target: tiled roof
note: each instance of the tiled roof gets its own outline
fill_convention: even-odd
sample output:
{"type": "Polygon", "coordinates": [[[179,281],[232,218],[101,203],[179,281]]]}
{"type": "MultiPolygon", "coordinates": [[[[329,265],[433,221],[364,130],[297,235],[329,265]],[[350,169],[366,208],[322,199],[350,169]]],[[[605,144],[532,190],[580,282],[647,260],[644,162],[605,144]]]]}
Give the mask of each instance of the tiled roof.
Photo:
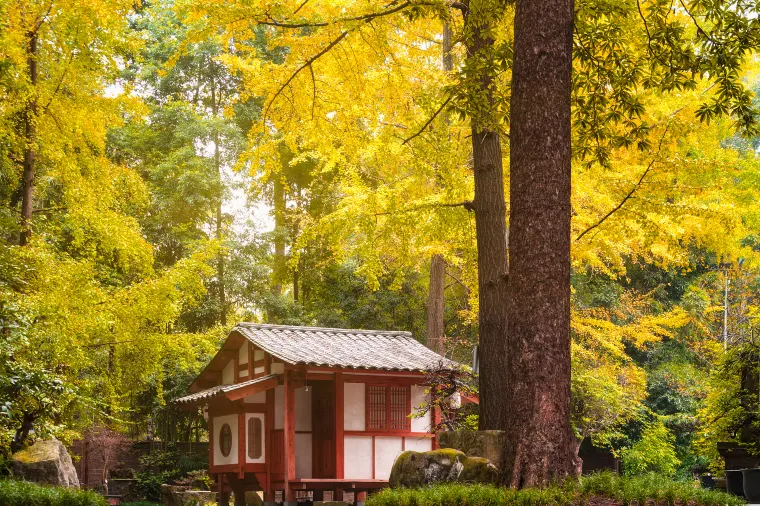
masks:
{"type": "Polygon", "coordinates": [[[223,394],[261,382],[262,382],[278,377],[274,374],[272,374],[235,384],[223,385],[217,386],[204,390],[190,394],[186,396],[175,399],[174,403],[184,404],[188,404],[210,399],[223,394]]]}
{"type": "Polygon", "coordinates": [[[437,364],[454,365],[453,362],[439,355],[415,340],[409,332],[393,331],[361,330],[240,323],[232,330],[239,333],[260,348],[283,361],[292,364],[339,367],[346,368],[409,371],[420,371],[437,364]]]}

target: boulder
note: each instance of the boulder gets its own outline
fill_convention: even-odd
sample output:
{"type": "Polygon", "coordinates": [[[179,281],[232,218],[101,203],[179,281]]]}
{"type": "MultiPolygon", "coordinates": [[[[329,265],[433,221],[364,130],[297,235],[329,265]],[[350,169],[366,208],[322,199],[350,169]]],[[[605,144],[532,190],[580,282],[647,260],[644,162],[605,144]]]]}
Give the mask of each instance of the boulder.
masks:
{"type": "Polygon", "coordinates": [[[493,483],[497,480],[498,472],[496,467],[483,457],[468,457],[461,451],[450,449],[440,449],[427,452],[406,451],[399,456],[393,466],[388,484],[392,487],[418,487],[435,483],[451,482],[472,483],[493,483]]]}
{"type": "Polygon", "coordinates": [[[263,506],[263,501],[261,497],[258,492],[252,491],[245,491],[245,502],[246,506],[263,506]]]}
{"type": "Polygon", "coordinates": [[[63,444],[55,439],[44,441],[39,441],[27,448],[16,453],[12,456],[11,469],[15,476],[26,481],[65,487],[80,488],[79,480],[70,456],[63,444]]]}
{"type": "Polygon", "coordinates": [[[470,457],[482,457],[493,463],[498,463],[502,457],[500,453],[504,443],[504,432],[499,430],[477,431],[468,431],[460,430],[458,431],[444,431],[437,433],[438,442],[441,448],[446,448],[455,449],[463,452],[470,457]]]}
{"type": "Polygon", "coordinates": [[[164,506],[207,506],[216,505],[217,501],[217,492],[196,490],[191,490],[186,486],[168,485],[164,483],[161,487],[161,495],[164,506]]]}

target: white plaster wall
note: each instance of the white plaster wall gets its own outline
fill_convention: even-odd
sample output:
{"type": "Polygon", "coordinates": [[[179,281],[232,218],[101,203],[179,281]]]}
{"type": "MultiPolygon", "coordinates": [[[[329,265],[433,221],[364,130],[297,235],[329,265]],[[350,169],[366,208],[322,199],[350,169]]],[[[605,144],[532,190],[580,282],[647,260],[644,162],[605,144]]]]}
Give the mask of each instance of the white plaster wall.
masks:
{"type": "Polygon", "coordinates": [[[392,467],[396,459],[402,452],[402,437],[375,437],[375,479],[388,479],[390,475],[392,467]]]}
{"type": "Polygon", "coordinates": [[[230,360],[227,364],[222,371],[222,385],[226,385],[235,383],[234,372],[234,360],[230,360]]]}
{"type": "Polygon", "coordinates": [[[217,417],[213,417],[214,445],[214,465],[238,464],[238,414],[233,414],[217,417]],[[222,456],[220,445],[220,432],[222,427],[225,423],[229,425],[232,433],[232,441],[230,453],[227,457],[222,456]]]}
{"type": "MultiPolygon", "coordinates": [[[[239,349],[238,357],[238,361],[239,365],[243,365],[248,363],[248,354],[249,344],[246,340],[239,349]]],[[[241,371],[243,369],[241,366],[241,371]]]]}
{"type": "Polygon", "coordinates": [[[255,350],[254,353],[254,361],[263,360],[265,357],[265,352],[262,350],[255,350]]]}
{"type": "MultiPolygon", "coordinates": [[[[419,407],[423,402],[427,401],[427,397],[425,393],[425,386],[413,385],[411,387],[411,402],[413,413],[417,412],[419,407]]],[[[431,424],[430,413],[429,411],[420,418],[411,418],[411,432],[429,432],[431,424]]]]}
{"type": "Polygon", "coordinates": [[[284,374],[285,368],[284,366],[285,364],[281,362],[277,363],[273,363],[271,364],[271,368],[270,370],[272,374],[284,374]]]}
{"type": "Polygon", "coordinates": [[[409,451],[424,452],[432,450],[432,439],[425,437],[404,437],[405,450],[409,451]]]}
{"type": "Polygon", "coordinates": [[[372,436],[345,436],[344,441],[344,477],[348,479],[372,479],[372,436]]]}
{"type": "Polygon", "coordinates": [[[265,428],[265,415],[262,413],[250,413],[246,415],[245,421],[246,425],[245,430],[246,438],[248,438],[248,423],[251,418],[257,418],[261,420],[262,434],[262,453],[260,458],[256,459],[251,459],[248,455],[248,441],[246,440],[245,450],[246,452],[246,457],[245,461],[248,463],[264,463],[266,460],[266,446],[264,443],[266,431],[265,428]]]}
{"type": "Polygon", "coordinates": [[[295,438],[295,456],[296,478],[312,478],[312,433],[296,433],[295,438]]]}
{"type": "Polygon", "coordinates": [[[312,393],[311,389],[307,390],[303,387],[302,387],[295,390],[294,394],[295,410],[295,431],[312,431],[312,393]]]}
{"type": "Polygon", "coordinates": [[[264,366],[254,367],[254,374],[260,374],[265,372],[265,368],[264,366]]]}
{"type": "Polygon", "coordinates": [[[349,431],[365,431],[365,383],[344,383],[344,430],[349,431]]]}
{"type": "Polygon", "coordinates": [[[253,394],[247,396],[243,399],[245,403],[265,403],[266,401],[266,393],[267,392],[264,391],[253,394]]]}
{"type": "Polygon", "coordinates": [[[274,421],[274,430],[284,429],[284,385],[279,385],[275,387],[274,421]]]}

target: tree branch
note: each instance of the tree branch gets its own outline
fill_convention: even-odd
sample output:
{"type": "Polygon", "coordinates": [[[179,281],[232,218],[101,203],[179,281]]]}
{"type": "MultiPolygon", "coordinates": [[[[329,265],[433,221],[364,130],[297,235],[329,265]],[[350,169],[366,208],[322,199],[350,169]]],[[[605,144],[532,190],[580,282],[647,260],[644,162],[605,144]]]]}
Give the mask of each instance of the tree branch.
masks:
{"type": "Polygon", "coordinates": [[[446,106],[453,98],[453,96],[449,96],[443,103],[416,133],[405,139],[402,143],[402,146],[406,144],[410,141],[422,134],[426,128],[430,125],[446,106]]]}
{"type": "Polygon", "coordinates": [[[312,63],[325,54],[343,40],[348,35],[349,31],[345,31],[332,41],[323,49],[318,53],[310,58],[294,72],[286,82],[281,85],[268,104],[263,115],[264,120],[268,116],[268,112],[274,102],[283,91],[301,71],[308,67],[311,67],[312,63]]]}
{"type": "Polygon", "coordinates": [[[411,6],[428,6],[437,5],[437,2],[417,2],[407,1],[392,8],[383,11],[370,13],[327,21],[321,22],[314,22],[292,23],[278,21],[273,19],[266,21],[257,21],[257,24],[281,28],[296,29],[312,27],[323,27],[335,24],[356,21],[363,21],[367,22],[379,17],[383,17],[389,15],[394,14],[411,6]]]}
{"type": "Polygon", "coordinates": [[[452,203],[443,203],[425,204],[409,208],[396,211],[390,211],[378,212],[374,213],[375,216],[379,216],[388,215],[396,213],[405,213],[426,208],[435,207],[462,207],[469,211],[474,211],[474,201],[462,201],[464,202],[452,203]]]}
{"type": "Polygon", "coordinates": [[[637,182],[618,204],[593,225],[589,227],[576,237],[575,242],[579,241],[583,237],[592,230],[598,227],[617,211],[622,208],[625,203],[632,198],[634,194],[642,184],[645,178],[651,170],[655,162],[658,161],[658,156],[661,150],[663,142],[668,130],[667,126],[660,139],[657,151],[637,182]]]}

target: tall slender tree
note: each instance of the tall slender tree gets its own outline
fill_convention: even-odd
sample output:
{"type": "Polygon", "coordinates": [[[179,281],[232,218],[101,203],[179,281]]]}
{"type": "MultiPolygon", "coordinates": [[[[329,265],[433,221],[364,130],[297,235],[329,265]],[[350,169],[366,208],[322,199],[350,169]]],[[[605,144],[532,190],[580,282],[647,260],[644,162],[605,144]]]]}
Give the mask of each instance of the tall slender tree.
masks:
{"type": "Polygon", "coordinates": [[[506,422],[503,398],[505,383],[503,361],[506,354],[507,310],[507,234],[501,135],[494,121],[495,105],[495,68],[491,63],[495,45],[494,26],[498,19],[499,7],[490,1],[470,1],[463,10],[465,23],[464,34],[469,66],[475,69],[472,102],[482,105],[473,109],[470,122],[474,187],[474,198],[471,207],[475,213],[479,300],[478,316],[481,372],[479,376],[480,415],[479,426],[481,430],[501,429],[506,422]]]}

